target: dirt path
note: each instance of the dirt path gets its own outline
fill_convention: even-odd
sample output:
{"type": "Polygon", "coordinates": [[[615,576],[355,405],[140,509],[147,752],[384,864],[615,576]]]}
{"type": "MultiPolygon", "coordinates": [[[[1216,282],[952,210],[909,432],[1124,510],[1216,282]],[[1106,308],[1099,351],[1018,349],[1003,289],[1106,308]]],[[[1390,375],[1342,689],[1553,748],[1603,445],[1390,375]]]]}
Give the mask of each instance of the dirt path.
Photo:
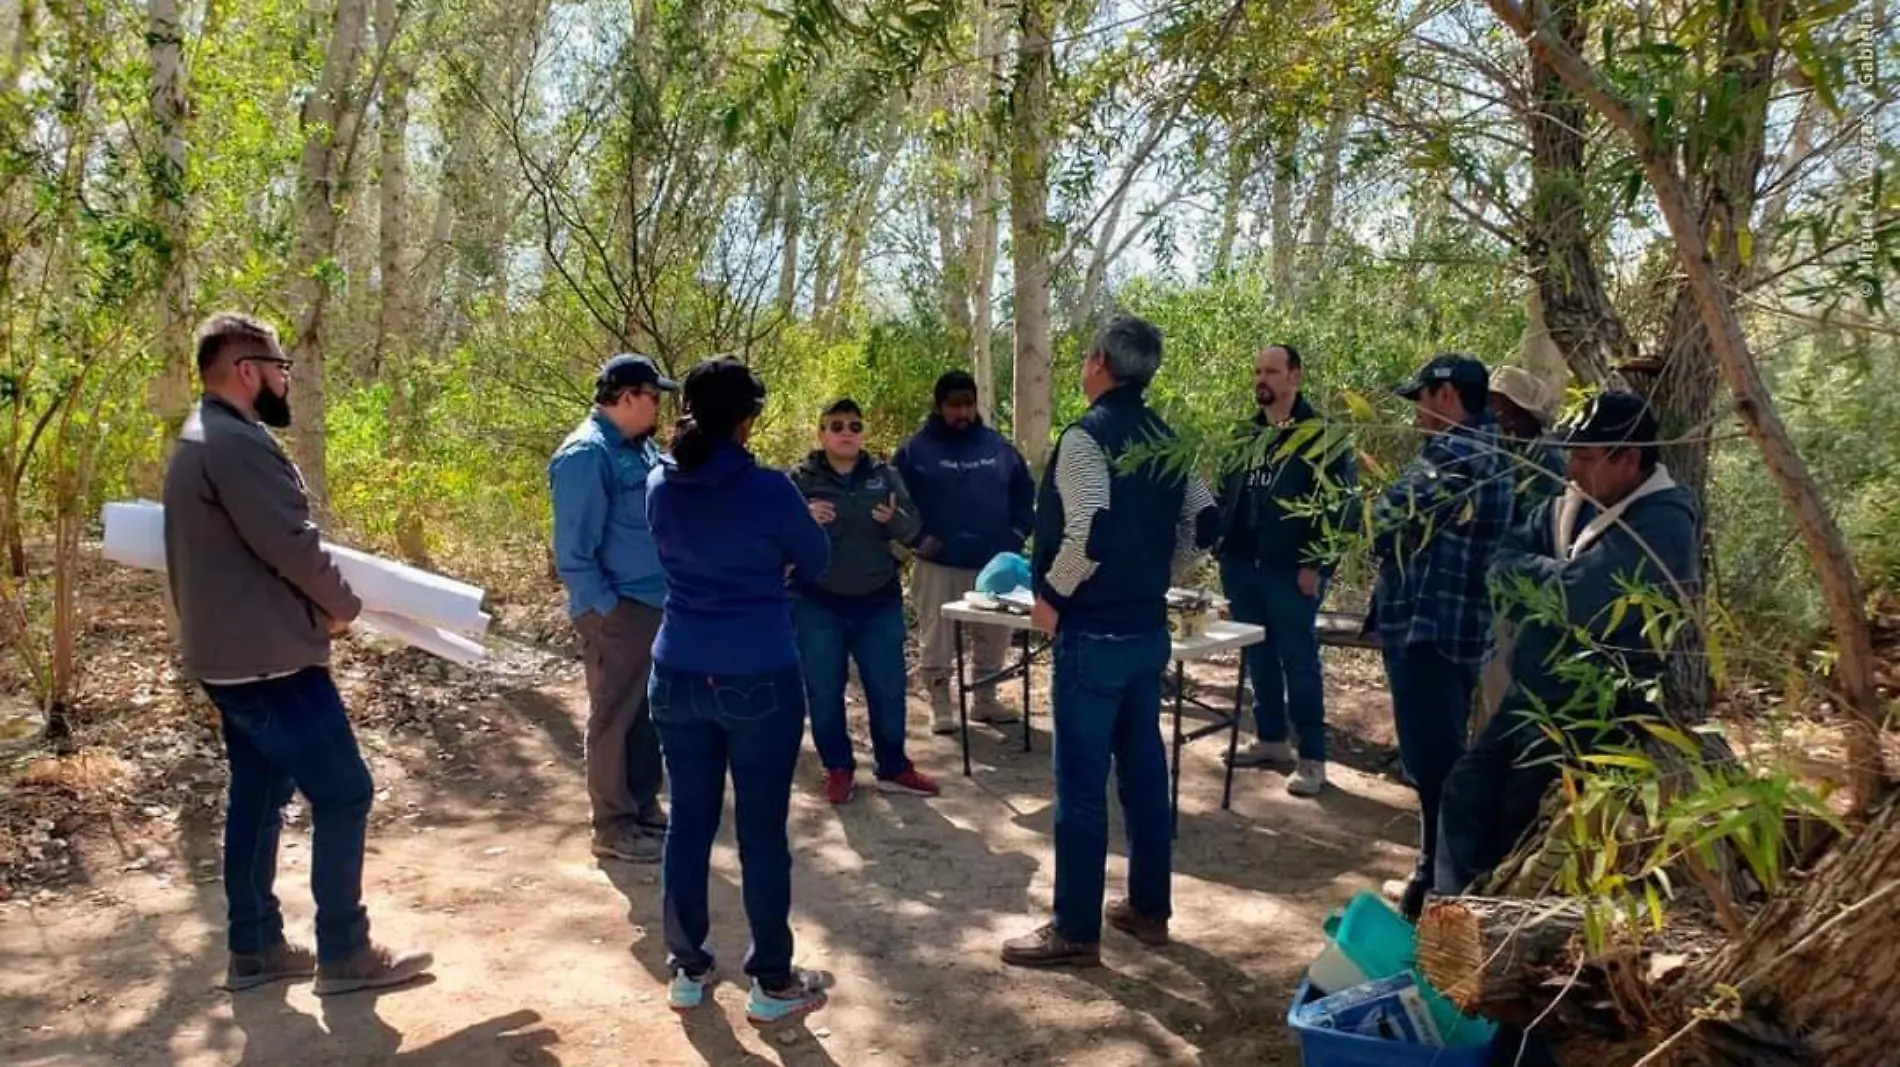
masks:
{"type": "MultiPolygon", "coordinates": [[[[598,866],[588,854],[579,763],[582,695],[565,673],[499,695],[422,729],[364,730],[364,744],[381,787],[368,862],[372,920],[379,938],[435,951],[436,980],[421,988],[317,1002],[307,984],[231,996],[213,989],[223,963],[216,789],[204,789],[152,824],[163,831],[90,844],[80,877],[50,895],[0,906],[0,1059],[15,1065],[560,1064],[736,1065],[1298,1063],[1281,1018],[1297,973],[1319,948],[1322,917],[1352,892],[1405,872],[1414,828],[1409,793],[1393,781],[1334,764],[1335,787],[1316,803],[1286,797],[1277,772],[1242,772],[1233,813],[1219,811],[1219,743],[1211,738],[1187,749],[1176,861],[1176,946],[1154,953],[1111,933],[1102,970],[1039,974],[1003,968],[996,947],[1046,915],[1053,873],[1047,719],[1036,719],[1036,754],[1021,753],[1018,732],[977,731],[973,779],[957,776],[955,743],[912,728],[913,756],[948,786],[935,802],[865,794],[835,811],[821,800],[816,760],[808,750],[793,807],[795,929],[800,964],[830,970],[839,982],[831,1006],[800,1026],[759,1033],[744,1022],[742,987],[720,984],[714,1004],[683,1022],[664,1008],[656,867],[598,866]]],[[[734,974],[746,948],[729,817],[714,859],[715,950],[734,974]]],[[[287,829],[278,885],[293,935],[308,937],[307,823],[287,829]]],[[[1334,692],[1335,718],[1377,718],[1384,705],[1378,693],[1334,692]]],[[[1122,875],[1118,854],[1111,858],[1111,891],[1122,875]]]]}

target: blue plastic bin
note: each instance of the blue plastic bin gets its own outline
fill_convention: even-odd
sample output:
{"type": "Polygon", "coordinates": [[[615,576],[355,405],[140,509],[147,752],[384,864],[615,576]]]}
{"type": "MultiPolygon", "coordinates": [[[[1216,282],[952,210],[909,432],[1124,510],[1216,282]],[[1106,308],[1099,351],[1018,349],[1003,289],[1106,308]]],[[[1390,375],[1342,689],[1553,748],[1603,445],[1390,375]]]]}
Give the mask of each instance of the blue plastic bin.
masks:
{"type": "Polygon", "coordinates": [[[1414,974],[1434,1020],[1448,1047],[1488,1046],[1495,1037],[1496,1024],[1488,1020],[1467,1017],[1430,985],[1416,967],[1416,929],[1376,894],[1362,891],[1326,920],[1325,928],[1330,948],[1314,965],[1313,974],[1356,971],[1360,976],[1337,988],[1326,988],[1325,992],[1337,992],[1361,981],[1371,981],[1408,972],[1414,974]]]}
{"type": "Polygon", "coordinates": [[[1302,1067],[1488,1067],[1496,1039],[1493,1027],[1481,1043],[1453,1048],[1440,1048],[1349,1033],[1306,1025],[1297,1019],[1299,1008],[1320,997],[1303,978],[1287,1013],[1287,1022],[1299,1038],[1302,1067]]]}

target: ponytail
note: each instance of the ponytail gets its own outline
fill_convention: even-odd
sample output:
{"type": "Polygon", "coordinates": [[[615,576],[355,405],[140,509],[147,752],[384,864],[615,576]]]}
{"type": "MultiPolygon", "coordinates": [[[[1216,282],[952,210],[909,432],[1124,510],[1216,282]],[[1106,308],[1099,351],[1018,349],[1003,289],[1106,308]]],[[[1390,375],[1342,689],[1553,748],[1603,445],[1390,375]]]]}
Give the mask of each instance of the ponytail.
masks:
{"type": "Polygon", "coordinates": [[[682,471],[691,471],[703,464],[712,454],[714,446],[720,438],[730,439],[732,429],[728,428],[724,435],[716,435],[691,416],[681,418],[676,425],[672,453],[676,466],[682,471]]]}

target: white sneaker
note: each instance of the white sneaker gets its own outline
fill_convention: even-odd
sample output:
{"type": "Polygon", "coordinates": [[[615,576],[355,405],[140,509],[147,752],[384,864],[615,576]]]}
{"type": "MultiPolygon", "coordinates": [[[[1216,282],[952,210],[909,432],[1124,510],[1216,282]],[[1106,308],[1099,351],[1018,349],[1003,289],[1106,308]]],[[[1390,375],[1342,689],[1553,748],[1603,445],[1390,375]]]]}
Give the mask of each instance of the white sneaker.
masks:
{"type": "Polygon", "coordinates": [[[1289,777],[1286,788],[1289,794],[1298,797],[1315,797],[1323,791],[1326,783],[1325,762],[1318,760],[1299,759],[1294,774],[1289,777]]]}
{"type": "Polygon", "coordinates": [[[1290,742],[1270,742],[1254,741],[1236,751],[1232,758],[1232,765],[1238,767],[1254,767],[1272,764],[1294,764],[1297,758],[1290,742]]]}
{"type": "Polygon", "coordinates": [[[927,688],[932,714],[932,733],[939,735],[948,735],[956,733],[959,727],[957,712],[950,699],[947,681],[943,685],[931,684],[927,688]]]}

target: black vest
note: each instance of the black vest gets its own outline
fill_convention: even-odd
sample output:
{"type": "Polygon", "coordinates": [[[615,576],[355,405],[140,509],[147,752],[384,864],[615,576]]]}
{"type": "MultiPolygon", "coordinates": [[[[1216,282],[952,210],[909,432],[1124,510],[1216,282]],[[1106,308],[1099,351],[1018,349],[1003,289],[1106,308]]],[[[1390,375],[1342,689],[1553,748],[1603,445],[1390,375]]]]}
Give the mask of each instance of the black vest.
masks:
{"type": "MultiPolygon", "coordinates": [[[[1102,394],[1064,434],[1081,427],[1099,444],[1108,457],[1111,475],[1109,507],[1097,514],[1088,535],[1086,554],[1099,565],[1061,610],[1060,628],[1090,634],[1129,635],[1164,628],[1178,520],[1184,503],[1185,479],[1152,458],[1131,471],[1124,471],[1119,456],[1137,444],[1172,441],[1175,434],[1145,403],[1140,391],[1123,386],[1102,394]]],[[[1065,518],[1054,475],[1057,463],[1052,458],[1042,475],[1037,506],[1032,572],[1039,588],[1060,545],[1065,518]]]]}

